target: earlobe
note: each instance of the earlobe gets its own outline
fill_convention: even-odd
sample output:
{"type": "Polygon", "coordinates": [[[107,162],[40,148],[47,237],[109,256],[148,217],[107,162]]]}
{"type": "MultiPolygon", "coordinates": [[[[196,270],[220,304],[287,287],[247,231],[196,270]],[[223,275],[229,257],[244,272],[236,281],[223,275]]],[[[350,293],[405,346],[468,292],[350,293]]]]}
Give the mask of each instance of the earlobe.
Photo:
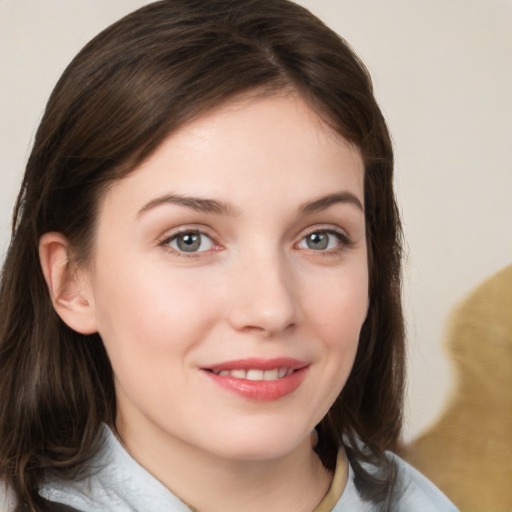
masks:
{"type": "Polygon", "coordinates": [[[72,329],[83,334],[91,334],[97,331],[93,296],[89,277],[86,271],[73,268],[70,262],[68,241],[61,233],[51,232],[43,234],[39,242],[39,256],[42,269],[48,288],[54,308],[63,321],[72,329]]]}

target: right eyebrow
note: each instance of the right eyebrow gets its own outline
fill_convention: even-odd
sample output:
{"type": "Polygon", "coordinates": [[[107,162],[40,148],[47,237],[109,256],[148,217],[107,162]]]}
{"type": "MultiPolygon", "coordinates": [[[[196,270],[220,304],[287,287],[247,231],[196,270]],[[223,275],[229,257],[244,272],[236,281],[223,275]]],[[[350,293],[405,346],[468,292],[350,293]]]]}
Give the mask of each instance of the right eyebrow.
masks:
{"type": "Polygon", "coordinates": [[[238,216],[240,213],[236,207],[229,203],[213,199],[190,196],[171,193],[153,199],[147,203],[137,212],[137,217],[139,217],[148,211],[162,205],[171,204],[185,207],[199,212],[212,213],[231,216],[238,216]]]}

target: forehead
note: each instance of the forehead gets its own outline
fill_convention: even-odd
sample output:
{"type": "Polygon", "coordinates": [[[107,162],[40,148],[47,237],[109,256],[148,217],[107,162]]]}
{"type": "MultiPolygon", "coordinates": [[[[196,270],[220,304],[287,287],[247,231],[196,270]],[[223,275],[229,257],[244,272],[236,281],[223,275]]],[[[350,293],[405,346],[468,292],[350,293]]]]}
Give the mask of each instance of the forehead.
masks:
{"type": "Polygon", "coordinates": [[[359,149],[338,134],[297,94],[290,92],[277,95],[246,95],[238,97],[213,109],[184,125],[165,139],[151,156],[124,179],[116,182],[107,195],[122,196],[125,201],[134,200],[142,201],[165,191],[204,196],[247,205],[259,200],[270,200],[276,197],[275,190],[295,195],[298,202],[308,200],[311,196],[324,194],[335,189],[349,189],[363,201],[363,164],[359,149]]]}

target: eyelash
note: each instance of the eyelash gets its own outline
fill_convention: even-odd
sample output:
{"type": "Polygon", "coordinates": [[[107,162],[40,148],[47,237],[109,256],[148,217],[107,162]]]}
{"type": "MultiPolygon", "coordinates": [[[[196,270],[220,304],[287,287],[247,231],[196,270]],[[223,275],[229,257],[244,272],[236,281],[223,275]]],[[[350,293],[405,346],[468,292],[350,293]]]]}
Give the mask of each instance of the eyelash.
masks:
{"type": "MultiPolygon", "coordinates": [[[[220,246],[211,236],[202,230],[190,228],[184,228],[164,238],[158,245],[163,247],[168,250],[181,257],[190,258],[205,257],[203,253],[207,253],[211,251],[218,251],[220,246]],[[169,246],[173,241],[177,241],[181,237],[186,235],[205,237],[211,241],[212,247],[205,250],[188,252],[169,246]]],[[[337,247],[318,250],[308,247],[305,249],[317,254],[327,256],[331,255],[335,256],[338,255],[353,244],[353,242],[346,233],[338,229],[330,227],[324,228],[316,228],[303,235],[300,239],[293,247],[297,247],[309,237],[313,235],[318,234],[333,236],[337,238],[338,243],[337,247]]]]}
{"type": "Polygon", "coordinates": [[[210,240],[214,251],[219,249],[214,248],[219,246],[211,236],[200,229],[184,228],[164,238],[159,244],[161,246],[175,254],[181,257],[188,258],[195,258],[204,256],[204,253],[211,251],[213,249],[209,248],[201,251],[187,252],[170,246],[171,243],[186,235],[205,237],[210,240]]]}
{"type": "MultiPolygon", "coordinates": [[[[345,250],[351,246],[353,242],[345,232],[332,227],[328,227],[324,228],[317,228],[308,232],[308,233],[304,235],[296,245],[298,245],[304,242],[307,243],[307,238],[319,234],[333,236],[337,239],[337,246],[335,247],[325,249],[317,250],[310,247],[307,248],[313,253],[324,256],[336,256],[340,254],[345,250]]],[[[327,243],[330,243],[329,239],[327,243]]]]}

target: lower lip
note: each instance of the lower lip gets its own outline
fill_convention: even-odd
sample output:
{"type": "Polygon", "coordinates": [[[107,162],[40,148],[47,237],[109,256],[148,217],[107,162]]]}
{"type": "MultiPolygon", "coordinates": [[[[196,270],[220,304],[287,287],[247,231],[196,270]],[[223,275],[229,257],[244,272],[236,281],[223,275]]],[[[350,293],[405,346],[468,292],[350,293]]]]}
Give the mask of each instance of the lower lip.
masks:
{"type": "Polygon", "coordinates": [[[221,376],[209,371],[205,371],[209,378],[218,385],[225,389],[246,399],[261,402],[268,402],[280,399],[294,392],[300,386],[304,379],[308,368],[304,367],[283,378],[272,381],[268,381],[260,380],[254,381],[227,376],[221,376]]]}

